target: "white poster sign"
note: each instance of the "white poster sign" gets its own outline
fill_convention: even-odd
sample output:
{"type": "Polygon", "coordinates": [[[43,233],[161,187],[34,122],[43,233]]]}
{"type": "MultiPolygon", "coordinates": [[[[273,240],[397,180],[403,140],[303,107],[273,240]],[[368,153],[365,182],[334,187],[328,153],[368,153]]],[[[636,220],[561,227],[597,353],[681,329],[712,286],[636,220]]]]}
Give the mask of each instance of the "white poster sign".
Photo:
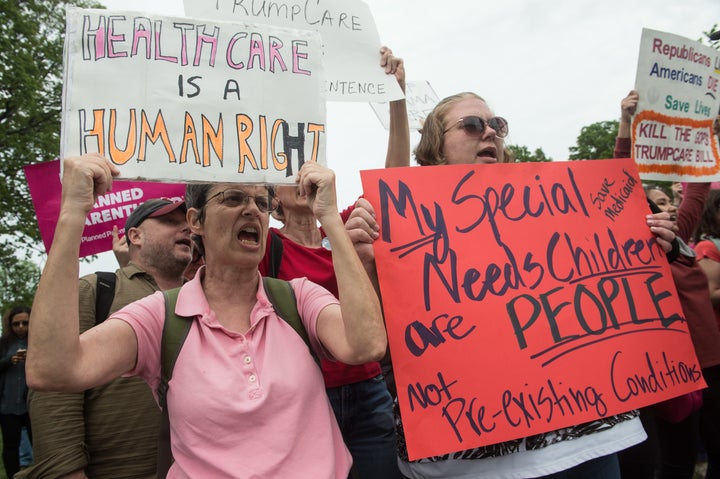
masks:
{"type": "Polygon", "coordinates": [[[720,155],[718,151],[718,141],[713,132],[712,124],[720,105],[720,52],[698,42],[669,33],[645,29],[642,34],[635,88],[640,95],[637,111],[632,124],[633,155],[642,178],[661,180],[710,181],[720,180],[720,155]]]}
{"type": "Polygon", "coordinates": [[[134,12],[71,8],[67,12],[61,146],[62,157],[98,151],[120,168],[121,178],[182,182],[224,182],[291,183],[299,167],[306,161],[325,163],[325,78],[321,58],[320,36],[314,31],[290,29],[267,25],[232,23],[160,16],[134,12]]]}
{"type": "MultiPolygon", "coordinates": [[[[408,116],[409,130],[421,130],[424,120],[437,104],[440,99],[427,81],[408,81],[406,84],[406,101],[408,116]]],[[[381,123],[385,129],[389,129],[389,108],[388,103],[371,103],[371,105],[381,123]]]]}
{"type": "Polygon", "coordinates": [[[363,0],[316,0],[312,1],[292,0],[265,1],[225,0],[183,0],[186,14],[194,17],[267,24],[318,31],[322,38],[324,53],[324,64],[327,76],[327,100],[342,101],[383,102],[402,98],[403,94],[394,76],[385,74],[379,63],[381,43],[375,22],[368,5],[363,0]]]}

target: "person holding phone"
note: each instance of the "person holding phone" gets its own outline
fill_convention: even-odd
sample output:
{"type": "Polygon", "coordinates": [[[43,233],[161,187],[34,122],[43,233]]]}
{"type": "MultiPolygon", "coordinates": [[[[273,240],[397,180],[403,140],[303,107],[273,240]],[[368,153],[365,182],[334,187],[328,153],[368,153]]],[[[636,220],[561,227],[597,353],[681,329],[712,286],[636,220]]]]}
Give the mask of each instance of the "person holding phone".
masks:
{"type": "Polygon", "coordinates": [[[26,306],[16,306],[8,311],[3,318],[3,330],[0,342],[0,426],[2,433],[3,447],[2,456],[5,469],[8,478],[12,478],[20,469],[19,449],[23,427],[27,428],[32,443],[30,420],[26,403],[28,390],[26,382],[25,369],[25,363],[27,350],[29,321],[31,309],[26,306]]]}

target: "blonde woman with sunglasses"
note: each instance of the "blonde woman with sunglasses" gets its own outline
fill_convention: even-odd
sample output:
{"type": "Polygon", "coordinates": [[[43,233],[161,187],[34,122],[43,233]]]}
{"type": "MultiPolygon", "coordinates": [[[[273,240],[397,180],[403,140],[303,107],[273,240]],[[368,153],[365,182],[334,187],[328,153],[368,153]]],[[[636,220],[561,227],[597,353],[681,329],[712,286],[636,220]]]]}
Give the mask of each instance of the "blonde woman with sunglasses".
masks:
{"type": "MultiPolygon", "coordinates": [[[[620,475],[616,452],[645,440],[646,436],[636,411],[588,423],[489,446],[413,461],[408,460],[401,420],[396,421],[400,438],[399,461],[401,472],[409,478],[464,478],[523,479],[528,478],[577,479],[619,479],[620,475]]],[[[417,162],[422,166],[470,164],[493,164],[510,162],[504,142],[509,132],[509,122],[494,113],[483,98],[473,93],[465,92],[442,99],[426,119],[421,132],[421,139],[414,152],[417,162]]],[[[364,201],[352,214],[346,225],[359,251],[366,255],[372,254],[372,249],[367,247],[378,237],[373,208],[364,201]]],[[[657,241],[669,252],[674,235],[670,229],[671,221],[663,222],[657,241]]],[[[371,274],[375,268],[367,268],[371,274]]]]}

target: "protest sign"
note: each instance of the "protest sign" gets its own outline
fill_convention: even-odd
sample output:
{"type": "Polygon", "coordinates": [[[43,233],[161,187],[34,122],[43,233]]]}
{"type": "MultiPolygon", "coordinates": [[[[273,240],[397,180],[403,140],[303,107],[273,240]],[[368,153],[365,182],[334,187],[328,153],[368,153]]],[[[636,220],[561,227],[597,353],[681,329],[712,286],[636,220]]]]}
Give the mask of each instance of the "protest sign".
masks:
{"type": "Polygon", "coordinates": [[[185,14],[196,17],[275,25],[318,31],[322,37],[324,56],[323,60],[327,78],[327,100],[342,101],[384,102],[403,98],[403,93],[393,75],[387,75],[379,64],[381,43],[375,22],[368,5],[363,0],[316,0],[312,2],[304,1],[253,1],[219,0],[210,2],[203,0],[184,0],[185,14]]]}
{"type": "Polygon", "coordinates": [[[703,44],[673,34],[645,29],[642,34],[635,88],[639,93],[639,100],[636,114],[632,122],[633,157],[637,164],[641,177],[656,180],[712,181],[720,179],[720,155],[717,138],[713,131],[712,125],[720,104],[720,52],[703,44]]]}
{"type": "MultiPolygon", "coordinates": [[[[408,81],[406,84],[406,101],[408,113],[409,130],[420,130],[422,127],[422,122],[438,103],[440,99],[427,81],[408,81]]],[[[384,128],[389,130],[389,108],[387,103],[370,103],[373,109],[384,128]]]]}
{"type": "Polygon", "coordinates": [[[67,12],[61,151],[63,157],[98,151],[117,165],[121,172],[120,178],[165,181],[292,183],[294,175],[305,161],[325,162],[325,101],[320,39],[318,33],[269,26],[167,17],[131,12],[69,8],[67,12]]]}
{"type": "MultiPolygon", "coordinates": [[[[138,205],[149,199],[156,198],[166,198],[176,201],[182,200],[185,192],[185,184],[137,182],[115,180],[112,191],[98,197],[94,206],[86,219],[81,241],[79,257],[83,257],[111,250],[113,226],[118,226],[120,236],[125,234],[124,228],[127,218],[138,205]]],[[[36,215],[41,236],[46,252],[50,251],[59,214],[62,189],[60,178],[60,160],[55,160],[24,166],[24,170],[36,215]]]]}
{"type": "Polygon", "coordinates": [[[493,444],[608,417],[705,387],[665,255],[645,221],[649,208],[632,159],[565,162],[394,168],[361,172],[365,198],[373,204],[381,230],[374,249],[402,418],[410,460],[493,444]]]}

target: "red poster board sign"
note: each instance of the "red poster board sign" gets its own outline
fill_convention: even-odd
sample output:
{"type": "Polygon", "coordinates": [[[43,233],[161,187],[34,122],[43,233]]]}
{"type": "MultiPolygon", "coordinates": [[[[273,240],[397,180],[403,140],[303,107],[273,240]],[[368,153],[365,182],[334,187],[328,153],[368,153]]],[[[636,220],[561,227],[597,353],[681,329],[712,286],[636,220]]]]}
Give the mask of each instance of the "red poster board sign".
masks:
{"type": "Polygon", "coordinates": [[[665,256],[645,222],[649,209],[632,159],[569,162],[396,168],[361,172],[365,197],[374,205],[381,230],[374,247],[403,423],[410,460],[516,439],[617,414],[705,387],[665,256]]]}
{"type": "MultiPolygon", "coordinates": [[[[113,190],[97,198],[94,207],[88,215],[82,237],[79,256],[83,257],[112,250],[112,226],[117,226],[122,237],[127,218],[138,205],[149,199],[164,197],[174,201],[183,199],[185,192],[185,184],[128,181],[114,180],[113,190]]],[[[54,160],[25,166],[24,170],[37,218],[40,233],[47,253],[52,243],[59,213],[62,190],[60,178],[60,160],[54,160]]]]}

